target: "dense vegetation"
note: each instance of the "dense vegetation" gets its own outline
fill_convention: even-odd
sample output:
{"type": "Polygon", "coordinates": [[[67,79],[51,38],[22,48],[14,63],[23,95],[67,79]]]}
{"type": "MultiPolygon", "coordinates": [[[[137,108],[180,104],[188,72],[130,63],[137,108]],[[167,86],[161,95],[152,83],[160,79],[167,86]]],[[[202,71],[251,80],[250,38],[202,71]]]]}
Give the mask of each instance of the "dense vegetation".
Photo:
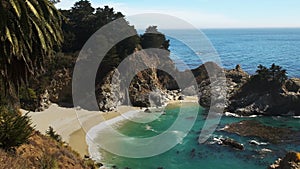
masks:
{"type": "MultiPolygon", "coordinates": [[[[64,40],[61,44],[62,46],[61,50],[56,49],[55,56],[50,59],[46,58],[44,61],[43,72],[29,78],[30,84],[28,85],[23,85],[17,93],[20,96],[13,102],[17,102],[20,98],[22,108],[34,111],[39,106],[40,96],[47,88],[49,91],[49,86],[52,82],[54,76],[58,74],[59,70],[63,70],[67,69],[71,76],[74,65],[79,52],[89,37],[104,25],[114,20],[124,17],[123,13],[114,11],[114,9],[107,6],[103,7],[93,8],[88,0],[81,0],[76,2],[72,8],[68,10],[58,10],[62,15],[62,23],[61,28],[64,36],[64,40]]],[[[136,50],[139,50],[143,48],[162,48],[168,50],[169,42],[162,33],[158,31],[156,26],[150,26],[143,35],[136,35],[123,40],[111,48],[99,66],[99,67],[96,79],[96,85],[100,83],[105,76],[125,58],[136,50]]],[[[63,99],[67,104],[72,104],[71,94],[70,94],[63,99]]],[[[0,102],[5,102],[6,97],[0,99],[0,102]]]]}
{"type": "Polygon", "coordinates": [[[12,148],[20,145],[27,141],[27,140],[31,135],[33,131],[33,128],[29,125],[31,125],[30,119],[27,115],[23,116],[16,112],[16,110],[1,106],[0,109],[0,148],[2,148],[6,150],[10,150],[12,148]]]}
{"type": "Polygon", "coordinates": [[[234,99],[240,98],[244,98],[250,95],[256,94],[261,95],[267,94],[273,96],[281,92],[282,88],[286,81],[288,79],[286,70],[279,66],[274,64],[272,64],[269,68],[265,67],[266,66],[260,65],[258,66],[255,74],[251,76],[249,80],[240,88],[238,93],[232,97],[236,98],[234,99]]]}
{"type": "Polygon", "coordinates": [[[35,91],[27,87],[30,81],[35,77],[42,74],[44,70],[44,63],[50,61],[50,57],[55,55],[59,48],[63,40],[61,26],[61,15],[49,0],[2,0],[0,3],[0,52],[0,92],[1,90],[0,105],[0,168],[43,168],[47,169],[58,168],[70,168],[70,162],[74,168],[95,168],[92,163],[87,164],[74,152],[68,148],[56,144],[46,137],[34,131],[29,118],[27,115],[23,115],[17,110],[19,101],[18,94],[20,90],[22,98],[38,99],[35,91]]]}
{"type": "Polygon", "coordinates": [[[44,62],[46,58],[54,54],[54,49],[58,49],[63,39],[61,29],[61,15],[55,8],[52,3],[46,0],[2,0],[0,4],[0,44],[0,63],[1,79],[5,88],[8,93],[13,104],[17,103],[17,97],[15,92],[22,82],[27,82],[30,75],[35,75],[40,73],[44,62]]]}
{"type": "MultiPolygon", "coordinates": [[[[10,159],[15,158],[25,152],[18,153],[18,146],[23,145],[29,140],[29,147],[35,146],[39,145],[33,141],[42,139],[47,142],[47,138],[34,132],[29,118],[20,114],[17,109],[21,100],[21,106],[33,110],[38,106],[40,95],[48,89],[53,77],[62,70],[71,73],[75,63],[78,53],[90,36],[103,26],[112,21],[124,17],[122,13],[113,11],[115,10],[107,6],[94,9],[88,0],[81,0],[75,3],[71,9],[67,10],[56,10],[53,4],[60,1],[54,0],[4,0],[0,2],[0,56],[0,93],[1,91],[0,103],[1,107],[0,122],[1,129],[0,134],[0,148],[7,150],[13,149],[17,151],[16,154],[9,154],[0,150],[1,159],[7,159],[7,166],[16,166],[20,168],[22,163],[27,163],[26,159],[22,158],[13,163],[9,163],[10,159]]],[[[144,35],[136,35],[123,40],[111,48],[105,57],[99,68],[96,83],[100,83],[102,78],[125,58],[136,50],[140,50],[144,48],[162,48],[168,50],[169,42],[164,35],[159,32],[155,26],[150,26],[144,35]]],[[[58,152],[51,153],[43,152],[43,156],[33,157],[40,159],[38,164],[23,165],[24,168],[35,166],[43,168],[58,168],[61,164],[56,160],[58,152]]],[[[61,137],[55,133],[52,127],[46,133],[57,141],[61,143],[61,137]]],[[[76,160],[70,152],[63,152],[63,155],[68,155],[71,159],[76,160]]],[[[41,151],[45,151],[44,145],[40,145],[41,151]]],[[[80,160],[80,166],[94,166],[82,164],[80,160]]]]}
{"type": "MultiPolygon", "coordinates": [[[[0,66],[1,92],[7,94],[8,98],[0,97],[6,101],[4,102],[1,101],[0,118],[1,122],[0,123],[1,128],[0,135],[0,147],[6,150],[16,147],[27,141],[33,131],[30,120],[26,115],[22,116],[16,109],[18,106],[18,98],[17,94],[21,84],[28,84],[29,76],[40,74],[42,71],[44,61],[55,53],[55,49],[58,49],[63,40],[61,28],[61,16],[52,3],[47,0],[29,0],[25,1],[21,0],[4,0],[0,2],[0,15],[1,19],[0,24],[0,66]]],[[[29,97],[36,98],[35,92],[31,90],[26,90],[29,95],[29,97]]]]}
{"type": "Polygon", "coordinates": [[[251,77],[250,81],[250,85],[252,83],[258,84],[259,87],[260,85],[260,90],[270,91],[279,89],[285,82],[287,79],[287,74],[286,70],[279,66],[274,64],[273,64],[268,68],[262,65],[259,65],[255,75],[251,77]]]}

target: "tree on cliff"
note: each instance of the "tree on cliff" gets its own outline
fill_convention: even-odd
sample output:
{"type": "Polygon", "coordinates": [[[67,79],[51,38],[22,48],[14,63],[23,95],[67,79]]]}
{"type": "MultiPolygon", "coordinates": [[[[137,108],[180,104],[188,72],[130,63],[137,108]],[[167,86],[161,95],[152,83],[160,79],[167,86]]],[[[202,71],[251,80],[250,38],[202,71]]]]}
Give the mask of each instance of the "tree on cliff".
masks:
{"type": "Polygon", "coordinates": [[[106,24],[110,22],[119,18],[124,17],[122,13],[113,11],[115,10],[107,6],[103,8],[93,8],[88,0],[81,0],[76,2],[73,7],[69,10],[60,10],[62,14],[63,14],[65,18],[63,24],[63,31],[65,36],[65,40],[63,44],[62,51],[65,52],[74,52],[79,51],[90,37],[99,29],[106,24]]]}
{"type": "Polygon", "coordinates": [[[282,86],[287,79],[287,73],[285,69],[282,69],[282,67],[274,64],[274,63],[269,67],[271,68],[268,68],[262,65],[259,65],[255,75],[251,78],[251,80],[252,82],[261,84],[260,88],[264,88],[264,90],[270,90],[277,89],[282,86]]]}
{"type": "Polygon", "coordinates": [[[53,54],[53,50],[59,47],[63,39],[61,28],[61,16],[51,2],[47,0],[2,0],[0,3],[0,56],[0,74],[1,80],[4,84],[5,90],[11,97],[13,104],[17,98],[15,92],[21,83],[27,81],[29,76],[37,74],[42,69],[45,58],[50,56],[53,54]]]}
{"type": "Polygon", "coordinates": [[[149,48],[159,48],[168,50],[169,46],[169,40],[166,40],[166,39],[165,35],[158,31],[157,26],[149,26],[146,30],[144,34],[142,35],[141,36],[141,44],[144,49],[149,48]]]}

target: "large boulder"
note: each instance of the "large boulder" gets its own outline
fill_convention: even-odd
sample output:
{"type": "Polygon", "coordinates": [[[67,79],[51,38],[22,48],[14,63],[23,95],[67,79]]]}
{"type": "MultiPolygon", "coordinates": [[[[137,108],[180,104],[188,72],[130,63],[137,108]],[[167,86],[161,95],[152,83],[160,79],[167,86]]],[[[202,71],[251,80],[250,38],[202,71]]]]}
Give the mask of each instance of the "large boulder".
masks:
{"type": "Polygon", "coordinates": [[[243,70],[240,65],[237,65],[235,69],[230,70],[226,70],[226,78],[233,82],[237,83],[238,84],[242,84],[246,82],[250,77],[250,75],[244,71],[243,70]]]}
{"type": "Polygon", "coordinates": [[[239,150],[244,150],[244,145],[240,143],[233,139],[229,138],[221,138],[220,141],[221,139],[221,144],[224,145],[226,145],[239,150]]]}
{"type": "Polygon", "coordinates": [[[36,109],[35,111],[45,111],[43,110],[48,109],[51,104],[49,92],[48,94],[48,90],[44,90],[46,91],[40,95],[39,100],[39,105],[36,109]]]}

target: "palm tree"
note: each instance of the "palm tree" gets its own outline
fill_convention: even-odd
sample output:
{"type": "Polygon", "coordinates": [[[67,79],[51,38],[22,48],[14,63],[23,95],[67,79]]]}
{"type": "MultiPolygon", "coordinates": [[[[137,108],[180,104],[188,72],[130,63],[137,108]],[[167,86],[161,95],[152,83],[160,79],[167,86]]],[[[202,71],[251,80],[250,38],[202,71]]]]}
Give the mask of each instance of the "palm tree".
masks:
{"type": "Polygon", "coordinates": [[[52,3],[48,0],[0,0],[0,73],[0,77],[5,87],[5,91],[12,97],[22,82],[27,82],[30,75],[35,75],[42,70],[43,63],[45,59],[53,54],[53,49],[60,47],[63,39],[61,28],[61,16],[52,3]]]}

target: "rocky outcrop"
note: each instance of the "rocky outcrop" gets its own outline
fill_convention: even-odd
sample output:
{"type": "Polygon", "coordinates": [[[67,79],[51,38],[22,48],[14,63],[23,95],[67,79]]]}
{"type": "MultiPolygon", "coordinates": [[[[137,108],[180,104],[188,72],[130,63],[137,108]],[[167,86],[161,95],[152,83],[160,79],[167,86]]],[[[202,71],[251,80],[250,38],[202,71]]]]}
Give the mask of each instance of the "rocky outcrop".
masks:
{"type": "Polygon", "coordinates": [[[39,101],[39,105],[35,111],[43,111],[48,108],[49,108],[50,104],[51,106],[50,96],[47,89],[46,88],[45,92],[40,95],[39,101]]]}
{"type": "Polygon", "coordinates": [[[62,69],[57,71],[56,71],[51,79],[52,79],[49,86],[47,88],[49,95],[49,100],[60,105],[67,106],[72,106],[73,101],[72,98],[72,71],[69,69],[62,69]]]}
{"type": "Polygon", "coordinates": [[[96,90],[96,95],[98,102],[99,110],[104,111],[111,111],[115,109],[116,109],[117,106],[124,102],[125,97],[125,93],[120,91],[120,81],[119,76],[120,74],[118,70],[116,69],[115,69],[110,72],[109,72],[107,76],[105,77],[104,78],[102,83],[97,85],[96,90]]]}
{"type": "Polygon", "coordinates": [[[186,96],[194,96],[198,94],[197,91],[197,90],[196,86],[188,86],[190,87],[186,87],[186,88],[182,90],[182,94],[186,96]]]}
{"type": "Polygon", "coordinates": [[[137,73],[137,74],[132,81],[129,88],[129,94],[131,102],[133,106],[143,107],[147,107],[151,106],[150,99],[154,105],[161,106],[162,104],[162,99],[160,96],[163,94],[159,91],[163,89],[162,85],[159,82],[156,69],[147,69],[145,70],[137,73]]]}
{"type": "MultiPolygon", "coordinates": [[[[105,111],[110,111],[115,109],[118,105],[131,103],[133,106],[144,107],[165,105],[166,100],[175,100],[182,99],[178,93],[171,93],[166,91],[178,91],[181,87],[183,95],[195,95],[195,89],[199,99],[199,104],[205,108],[213,107],[219,110],[246,116],[255,114],[270,115],[300,115],[300,79],[294,78],[287,80],[282,87],[271,92],[267,92],[256,90],[261,87],[254,83],[249,83],[250,76],[242,70],[241,66],[237,65],[235,69],[229,70],[224,69],[212,62],[208,62],[195,69],[180,72],[175,68],[175,64],[169,57],[168,53],[159,53],[142,51],[138,51],[131,56],[128,60],[128,64],[124,64],[124,69],[112,70],[105,73],[98,84],[96,84],[96,94],[100,110],[105,111]],[[173,75],[181,79],[182,84],[178,85],[173,75]],[[136,75],[128,80],[125,75],[131,74],[136,75]],[[119,76],[121,70],[125,70],[122,77],[119,76]],[[129,83],[127,87],[122,84],[124,82],[129,83]],[[117,76],[112,80],[112,74],[117,76]],[[192,84],[194,79],[197,84],[192,84]],[[133,62],[135,66],[127,66],[132,64],[133,62]],[[163,70],[159,69],[161,67],[165,68],[163,70]],[[140,70],[138,68],[148,68],[140,70]]],[[[51,81],[46,88],[48,92],[44,92],[39,96],[39,111],[49,107],[50,101],[65,106],[72,106],[72,73],[71,69],[64,68],[54,72],[51,76],[51,81]]]]}
{"type": "Polygon", "coordinates": [[[229,70],[222,69],[215,64],[210,62],[208,62],[193,71],[199,85],[199,101],[200,105],[206,108],[225,108],[224,112],[228,112],[244,116],[257,115],[268,115],[272,116],[277,115],[289,115],[300,116],[300,79],[295,78],[289,79],[280,87],[271,90],[259,90],[263,84],[253,82],[248,74],[242,70],[241,66],[237,65],[235,69],[229,70]],[[213,74],[218,76],[208,76],[206,68],[209,67],[214,68],[213,74]],[[223,76],[219,74],[223,72],[226,77],[226,84],[223,76]]]}
{"type": "Polygon", "coordinates": [[[274,116],[275,115],[293,115],[297,116],[300,115],[300,93],[299,91],[300,87],[299,85],[300,79],[293,78],[288,80],[279,88],[275,90],[267,91],[260,91],[255,89],[260,88],[260,86],[255,84],[248,84],[244,86],[239,89],[239,93],[230,97],[230,104],[228,107],[227,111],[246,116],[249,115],[257,114],[274,116]]]}
{"type": "Polygon", "coordinates": [[[164,105],[167,100],[179,99],[179,96],[174,94],[176,92],[169,92],[169,90],[178,89],[177,84],[170,74],[177,76],[178,72],[173,61],[169,57],[169,53],[150,51],[144,50],[146,51],[138,51],[126,58],[118,67],[108,72],[105,76],[101,78],[96,86],[96,94],[100,110],[105,111],[112,111],[119,105],[131,105],[139,107],[161,106],[164,105]]]}
{"type": "Polygon", "coordinates": [[[121,72],[126,75],[136,75],[131,79],[124,79],[123,80],[121,76],[121,81],[125,82],[130,80],[129,88],[121,84],[121,91],[125,91],[128,90],[130,101],[133,106],[143,107],[156,106],[161,106],[165,104],[166,100],[169,100],[170,97],[167,91],[170,90],[177,90],[178,86],[176,82],[172,76],[178,76],[178,71],[175,67],[174,63],[169,57],[169,52],[164,52],[158,51],[158,52],[149,50],[151,51],[141,51],[137,52],[130,56],[127,60],[123,61],[125,64],[119,66],[118,69],[125,71],[121,72]],[[134,66],[127,66],[132,64],[134,62],[134,66]]]}
{"type": "Polygon", "coordinates": [[[296,78],[292,78],[288,80],[287,80],[285,84],[285,86],[286,90],[290,92],[299,93],[300,91],[299,92],[300,88],[300,79],[296,78]]]}
{"type": "Polygon", "coordinates": [[[197,83],[198,84],[199,84],[203,81],[209,79],[213,80],[218,78],[219,77],[223,77],[225,72],[225,70],[215,63],[213,62],[207,62],[197,67],[199,68],[193,69],[191,70],[194,76],[193,78],[195,78],[197,83]]]}
{"type": "Polygon", "coordinates": [[[244,150],[244,148],[243,144],[240,143],[233,139],[227,138],[221,138],[220,141],[221,139],[221,144],[224,145],[226,145],[239,150],[244,150]]]}
{"type": "Polygon", "coordinates": [[[299,131],[295,131],[287,128],[283,128],[268,126],[254,120],[246,120],[248,121],[243,121],[227,125],[223,130],[230,133],[234,133],[245,137],[257,137],[263,140],[274,143],[278,143],[283,142],[288,143],[288,142],[296,139],[296,141],[300,141],[300,140],[297,139],[300,138],[300,133],[299,131]]]}
{"type": "Polygon", "coordinates": [[[279,158],[279,159],[275,161],[275,163],[271,165],[268,169],[300,169],[300,153],[298,152],[288,152],[284,158],[283,159],[279,158]]]}
{"type": "Polygon", "coordinates": [[[208,108],[212,106],[226,108],[230,105],[229,100],[238,90],[242,86],[246,83],[250,76],[240,68],[239,64],[235,69],[230,70],[226,70],[221,68],[214,63],[208,62],[198,68],[197,71],[193,71],[199,85],[199,102],[202,107],[208,108]],[[205,68],[212,69],[209,77],[205,68]],[[214,99],[212,103],[212,95],[214,99]]]}
{"type": "Polygon", "coordinates": [[[27,110],[34,111],[42,111],[48,108],[51,104],[52,103],[56,103],[62,106],[72,106],[72,80],[72,72],[70,69],[64,68],[59,70],[51,72],[51,78],[49,74],[45,75],[41,75],[42,77],[35,78],[31,78],[31,82],[29,86],[30,92],[35,94],[34,99],[25,100],[21,98],[20,100],[22,107],[23,108],[27,110]]]}

